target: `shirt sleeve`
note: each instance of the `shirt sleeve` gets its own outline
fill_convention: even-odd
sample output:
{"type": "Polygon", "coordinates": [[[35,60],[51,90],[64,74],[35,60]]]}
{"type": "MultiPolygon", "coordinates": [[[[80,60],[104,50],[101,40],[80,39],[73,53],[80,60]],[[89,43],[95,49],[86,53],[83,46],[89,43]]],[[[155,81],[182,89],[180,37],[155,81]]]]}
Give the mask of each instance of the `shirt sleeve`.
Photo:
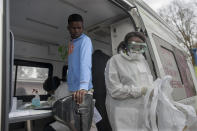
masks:
{"type": "Polygon", "coordinates": [[[80,73],[79,71],[80,79],[80,85],[79,89],[81,90],[82,89],[88,90],[89,84],[91,80],[91,75],[92,75],[91,71],[92,65],[92,53],[93,49],[91,40],[89,38],[85,38],[82,42],[81,44],[80,53],[80,73]]]}
{"type": "Polygon", "coordinates": [[[139,87],[135,87],[134,85],[126,85],[123,83],[121,83],[118,72],[117,70],[118,70],[114,60],[112,59],[110,59],[107,64],[105,72],[105,80],[108,93],[115,99],[121,99],[132,98],[130,97],[136,98],[142,96],[142,92],[140,91],[143,90],[139,87]]]}

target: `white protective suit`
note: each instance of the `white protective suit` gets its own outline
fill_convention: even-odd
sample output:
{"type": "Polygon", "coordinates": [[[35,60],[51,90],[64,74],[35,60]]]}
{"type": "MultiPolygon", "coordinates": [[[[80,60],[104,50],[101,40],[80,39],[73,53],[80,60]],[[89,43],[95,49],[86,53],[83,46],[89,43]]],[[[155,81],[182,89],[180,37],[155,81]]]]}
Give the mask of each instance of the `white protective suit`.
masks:
{"type": "Polygon", "coordinates": [[[192,106],[183,104],[178,102],[174,101],[172,95],[173,89],[170,83],[172,81],[172,77],[170,76],[166,76],[161,79],[159,78],[155,81],[154,82],[154,89],[152,89],[148,90],[145,96],[145,102],[144,100],[145,109],[147,110],[144,110],[146,125],[151,131],[183,131],[184,127],[186,126],[188,131],[196,131],[195,124],[197,123],[197,119],[195,110],[192,106]],[[151,94],[152,90],[154,92],[152,97],[151,94]]]}
{"type": "Polygon", "coordinates": [[[108,61],[105,72],[105,78],[107,90],[106,105],[108,115],[113,131],[142,131],[147,129],[143,126],[145,125],[143,113],[144,101],[144,97],[142,94],[142,88],[147,87],[145,88],[150,88],[152,87],[153,79],[148,65],[145,59],[142,54],[136,55],[131,55],[129,56],[125,54],[121,51],[121,53],[114,56],[108,61]]]}

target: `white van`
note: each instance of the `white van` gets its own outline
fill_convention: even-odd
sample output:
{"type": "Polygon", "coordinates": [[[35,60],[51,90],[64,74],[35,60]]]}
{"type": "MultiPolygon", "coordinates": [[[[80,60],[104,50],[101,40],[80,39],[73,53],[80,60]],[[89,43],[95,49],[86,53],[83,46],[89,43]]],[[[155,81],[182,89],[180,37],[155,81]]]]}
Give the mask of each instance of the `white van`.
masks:
{"type": "Polygon", "coordinates": [[[49,76],[57,76],[61,77],[62,71],[62,67],[66,64],[66,60],[62,60],[58,52],[58,46],[67,44],[69,39],[69,34],[67,30],[67,19],[70,14],[77,13],[83,15],[85,27],[85,32],[92,40],[94,50],[99,49],[106,54],[111,56],[117,53],[117,47],[127,33],[133,31],[143,31],[147,38],[148,49],[145,54],[153,75],[155,79],[168,74],[172,76],[173,80],[172,84],[174,89],[173,98],[178,101],[194,106],[197,110],[196,104],[197,96],[196,92],[197,86],[196,78],[190,56],[178,44],[182,42],[177,34],[146,4],[141,0],[55,0],[0,0],[0,57],[0,79],[0,125],[1,131],[22,131],[26,129],[30,131],[32,127],[34,130],[41,131],[46,123],[49,122],[50,113],[43,116],[39,114],[32,114],[29,112],[15,113],[11,112],[11,102],[13,97],[17,97],[18,100],[29,101],[32,99],[32,89],[38,89],[43,100],[47,99],[47,93],[42,89],[42,85],[45,79],[49,76]],[[23,115],[29,116],[24,117],[23,115]]]}

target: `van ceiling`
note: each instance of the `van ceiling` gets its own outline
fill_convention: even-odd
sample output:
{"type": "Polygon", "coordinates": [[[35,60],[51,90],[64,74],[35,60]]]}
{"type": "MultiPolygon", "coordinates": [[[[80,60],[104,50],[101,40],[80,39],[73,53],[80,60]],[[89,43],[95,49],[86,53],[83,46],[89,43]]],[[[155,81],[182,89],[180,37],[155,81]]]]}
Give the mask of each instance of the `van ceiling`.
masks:
{"type": "Polygon", "coordinates": [[[21,1],[15,0],[10,0],[10,18],[11,28],[16,36],[28,37],[35,38],[43,39],[45,40],[59,42],[64,40],[69,37],[66,26],[67,26],[67,19],[70,14],[74,13],[78,13],[82,15],[84,19],[85,29],[99,23],[110,18],[115,18],[113,17],[119,16],[124,13],[122,10],[115,6],[107,0],[19,0],[21,1]]]}

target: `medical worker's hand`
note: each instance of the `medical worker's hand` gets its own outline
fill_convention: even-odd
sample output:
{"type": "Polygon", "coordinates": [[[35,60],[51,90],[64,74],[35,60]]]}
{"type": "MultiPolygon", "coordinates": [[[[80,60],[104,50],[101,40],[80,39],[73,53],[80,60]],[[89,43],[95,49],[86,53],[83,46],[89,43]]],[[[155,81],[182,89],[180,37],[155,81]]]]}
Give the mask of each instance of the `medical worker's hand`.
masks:
{"type": "Polygon", "coordinates": [[[142,87],[141,93],[144,95],[145,95],[147,91],[147,87],[142,87]]]}
{"type": "Polygon", "coordinates": [[[83,98],[86,93],[87,95],[87,90],[81,89],[83,90],[79,90],[73,93],[73,96],[74,100],[78,103],[76,104],[81,104],[83,102],[83,98]]]}

